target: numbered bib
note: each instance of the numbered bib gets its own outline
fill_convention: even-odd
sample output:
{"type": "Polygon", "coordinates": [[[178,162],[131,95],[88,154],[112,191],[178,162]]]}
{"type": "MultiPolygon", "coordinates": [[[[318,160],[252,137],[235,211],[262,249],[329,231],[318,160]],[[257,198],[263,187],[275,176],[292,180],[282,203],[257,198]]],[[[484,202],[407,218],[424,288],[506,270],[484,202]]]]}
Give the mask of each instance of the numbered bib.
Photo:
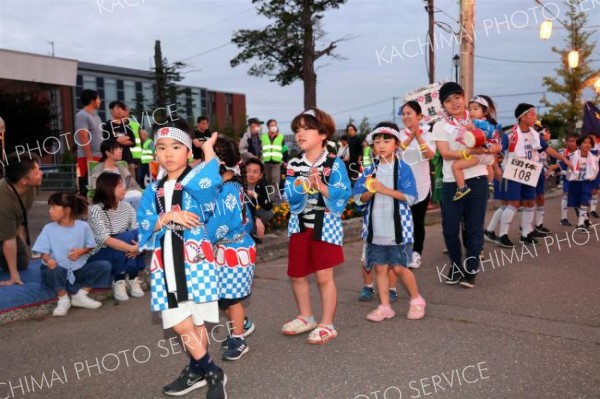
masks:
{"type": "Polygon", "coordinates": [[[523,158],[510,158],[506,164],[504,169],[503,178],[534,187],[536,187],[544,164],[523,158]]]}

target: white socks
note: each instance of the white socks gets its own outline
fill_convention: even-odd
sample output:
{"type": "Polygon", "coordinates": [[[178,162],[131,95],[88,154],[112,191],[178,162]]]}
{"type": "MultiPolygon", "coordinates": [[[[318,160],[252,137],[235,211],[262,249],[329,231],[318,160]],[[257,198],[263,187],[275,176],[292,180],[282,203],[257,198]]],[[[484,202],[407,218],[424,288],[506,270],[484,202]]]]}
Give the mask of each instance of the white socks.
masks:
{"type": "Polygon", "coordinates": [[[523,207],[521,215],[521,237],[527,237],[531,233],[533,229],[532,225],[534,217],[534,207],[529,208],[523,207]]]}
{"type": "Polygon", "coordinates": [[[561,220],[563,219],[567,219],[568,208],[567,205],[568,201],[567,200],[568,196],[567,193],[564,193],[561,200],[561,220]]]}
{"type": "Polygon", "coordinates": [[[497,225],[500,223],[501,217],[506,206],[500,206],[494,213],[488,225],[486,230],[488,231],[495,232],[497,225]]]}
{"type": "Polygon", "coordinates": [[[598,194],[592,196],[590,207],[590,212],[592,212],[596,211],[598,200],[598,194]]]}
{"type": "Polygon", "coordinates": [[[539,226],[543,224],[545,211],[545,207],[543,206],[538,206],[535,210],[535,226],[539,226]]]}
{"type": "Polygon", "coordinates": [[[500,225],[499,235],[500,237],[504,235],[508,234],[508,230],[516,212],[516,208],[510,205],[506,206],[501,216],[500,225]]]}
{"type": "Polygon", "coordinates": [[[580,207],[579,210],[579,214],[577,226],[585,226],[585,221],[587,218],[587,207],[580,207]]]}

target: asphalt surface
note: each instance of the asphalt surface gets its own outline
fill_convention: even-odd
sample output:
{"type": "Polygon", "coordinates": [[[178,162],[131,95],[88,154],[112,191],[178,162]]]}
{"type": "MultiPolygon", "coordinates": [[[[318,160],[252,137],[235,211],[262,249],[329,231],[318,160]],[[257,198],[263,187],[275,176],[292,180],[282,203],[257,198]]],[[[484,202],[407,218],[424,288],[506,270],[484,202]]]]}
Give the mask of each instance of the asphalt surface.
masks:
{"type": "MultiPolygon", "coordinates": [[[[375,300],[365,303],[356,300],[361,284],[359,259],[362,245],[357,242],[345,246],[346,262],[336,270],[339,299],[336,321],[339,338],[326,346],[310,346],[305,341],[307,336],[286,337],[279,332],[282,324],[296,316],[297,312],[286,273],[286,258],[258,265],[253,293],[247,308],[258,329],[248,340],[250,352],[237,362],[219,362],[227,373],[229,398],[451,398],[470,399],[493,398],[600,398],[600,270],[599,259],[600,225],[588,235],[571,234],[572,228],[559,226],[559,199],[548,200],[545,225],[555,233],[534,250],[517,246],[514,252],[486,243],[487,260],[473,290],[441,284],[438,272],[446,262],[440,225],[428,226],[422,267],[415,272],[420,290],[427,301],[427,317],[417,322],[404,318],[408,305],[406,294],[400,289],[400,299],[393,306],[397,313],[396,318],[377,324],[366,321],[365,315],[376,306],[375,300]]],[[[176,377],[187,360],[180,341],[162,330],[159,317],[150,313],[148,296],[122,303],[109,300],[98,310],[72,309],[66,317],[17,322],[0,328],[0,398],[163,398],[161,387],[176,377]]],[[[225,328],[216,328],[211,339],[223,339],[225,328]]],[[[216,343],[211,346],[213,357],[220,359],[221,347],[216,343]]],[[[201,388],[185,397],[204,398],[205,390],[201,388]]],[[[510,233],[514,242],[518,236],[517,217],[510,233]]],[[[313,284],[312,303],[319,304],[319,295],[313,284]]]]}

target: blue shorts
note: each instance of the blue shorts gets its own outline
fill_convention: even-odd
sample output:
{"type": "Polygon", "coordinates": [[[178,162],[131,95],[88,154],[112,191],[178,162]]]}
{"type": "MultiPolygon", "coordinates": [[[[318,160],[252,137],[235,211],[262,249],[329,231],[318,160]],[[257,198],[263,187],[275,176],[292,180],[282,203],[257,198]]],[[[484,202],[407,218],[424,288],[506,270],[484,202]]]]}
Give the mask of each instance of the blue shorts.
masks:
{"type": "Polygon", "coordinates": [[[542,171],[540,174],[536,188],[536,196],[543,196],[545,193],[545,182],[546,178],[545,177],[545,172],[543,168],[542,171]]]}
{"type": "Polygon", "coordinates": [[[593,181],[586,180],[588,181],[569,181],[569,190],[567,200],[567,206],[572,207],[589,206],[591,201],[593,181]]]}
{"type": "Polygon", "coordinates": [[[501,180],[494,179],[493,181],[494,193],[494,200],[502,200],[503,198],[502,187],[501,180]]]}
{"type": "Polygon", "coordinates": [[[366,269],[369,271],[376,265],[400,266],[405,267],[412,261],[412,244],[386,245],[380,245],[368,243],[366,251],[366,269]]]}
{"type": "Polygon", "coordinates": [[[503,197],[502,199],[506,201],[515,201],[534,200],[536,197],[536,187],[534,187],[516,182],[508,179],[503,179],[501,184],[502,186],[503,197]]]}

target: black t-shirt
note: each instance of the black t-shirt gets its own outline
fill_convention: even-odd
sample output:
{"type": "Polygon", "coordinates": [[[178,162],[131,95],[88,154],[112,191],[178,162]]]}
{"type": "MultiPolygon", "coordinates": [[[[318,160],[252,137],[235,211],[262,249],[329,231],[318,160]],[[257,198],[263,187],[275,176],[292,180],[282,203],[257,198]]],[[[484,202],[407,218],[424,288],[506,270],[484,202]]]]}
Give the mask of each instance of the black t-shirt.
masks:
{"type": "Polygon", "coordinates": [[[358,161],[359,156],[362,155],[362,147],[360,138],[357,136],[352,137],[348,136],[349,158],[350,163],[357,163],[358,161]]]}
{"type": "Polygon", "coordinates": [[[122,160],[126,161],[129,165],[136,162],[133,157],[131,152],[131,148],[135,147],[135,135],[133,130],[128,123],[119,123],[109,120],[103,124],[103,131],[108,132],[103,134],[104,138],[110,137],[111,138],[116,138],[122,136],[128,136],[132,143],[131,145],[122,145],[123,149],[123,153],[122,160]]]}
{"type": "MultiPolygon", "coordinates": [[[[210,139],[211,133],[209,129],[208,129],[202,132],[197,129],[194,129],[193,135],[193,139],[199,139],[202,143],[202,141],[206,141],[209,137],[210,139]]],[[[201,159],[203,154],[202,149],[197,147],[194,145],[192,146],[193,158],[196,159],[201,159]]]]}

